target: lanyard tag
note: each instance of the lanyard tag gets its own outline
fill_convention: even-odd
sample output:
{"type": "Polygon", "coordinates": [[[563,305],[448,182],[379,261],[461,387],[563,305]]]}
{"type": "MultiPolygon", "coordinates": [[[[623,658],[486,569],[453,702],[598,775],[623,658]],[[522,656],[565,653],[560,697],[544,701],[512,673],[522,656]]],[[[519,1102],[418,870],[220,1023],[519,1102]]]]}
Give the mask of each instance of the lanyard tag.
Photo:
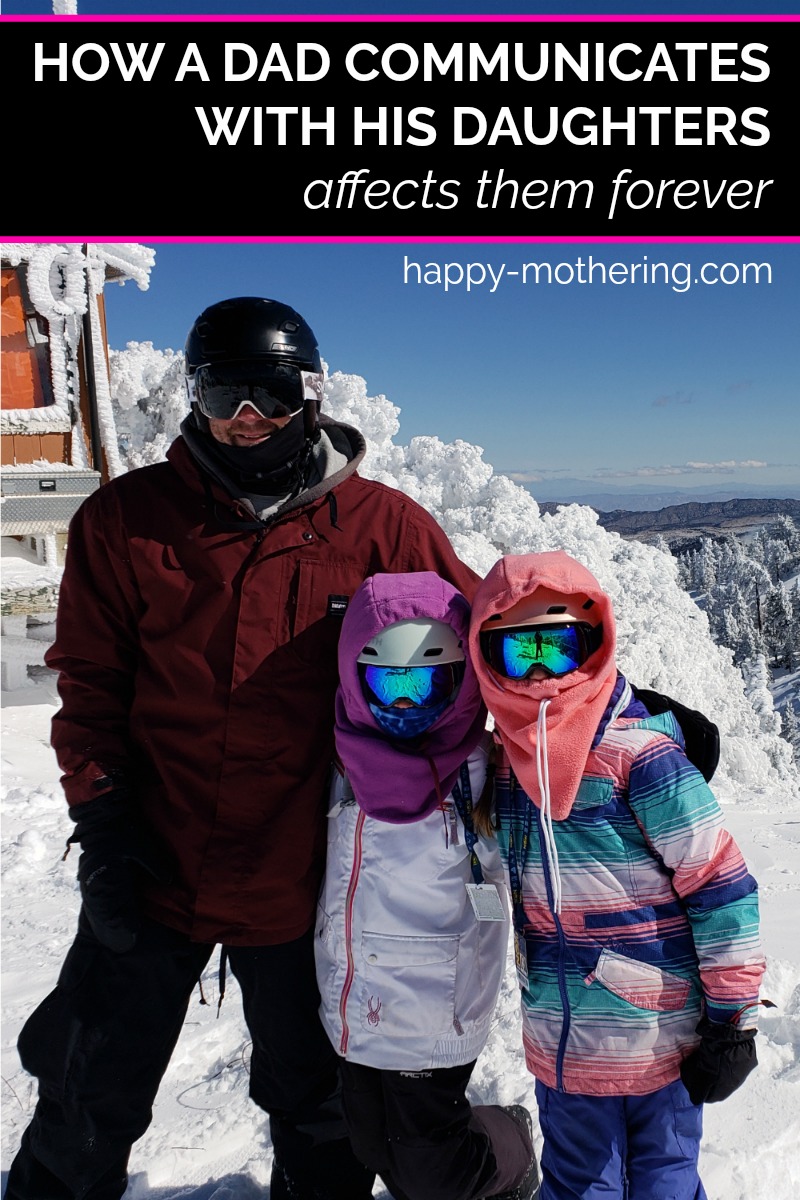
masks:
{"type": "Polygon", "coordinates": [[[520,930],[514,930],[514,953],[515,963],[519,984],[523,989],[527,989],[529,985],[527,954],[526,945],[524,935],[520,930]]]}
{"type": "Polygon", "coordinates": [[[465,885],[470,902],[478,921],[502,921],[506,919],[506,913],[495,885],[483,883],[482,884],[468,883],[465,885]]]}

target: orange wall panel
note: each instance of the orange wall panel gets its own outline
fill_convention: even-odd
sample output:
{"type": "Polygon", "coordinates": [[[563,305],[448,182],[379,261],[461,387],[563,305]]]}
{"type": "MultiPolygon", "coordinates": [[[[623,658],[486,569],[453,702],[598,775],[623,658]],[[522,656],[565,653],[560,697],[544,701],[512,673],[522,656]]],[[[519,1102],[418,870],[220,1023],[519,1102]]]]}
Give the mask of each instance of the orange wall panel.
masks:
{"type": "Polygon", "coordinates": [[[21,465],[41,460],[52,463],[69,463],[69,433],[45,433],[43,434],[4,434],[0,440],[0,460],[4,466],[21,465]]]}
{"type": "Polygon", "coordinates": [[[29,346],[26,333],[23,300],[16,269],[2,269],[2,294],[1,298],[2,342],[0,357],[0,402],[3,409],[18,409],[43,407],[45,403],[37,362],[33,348],[29,346]]]}

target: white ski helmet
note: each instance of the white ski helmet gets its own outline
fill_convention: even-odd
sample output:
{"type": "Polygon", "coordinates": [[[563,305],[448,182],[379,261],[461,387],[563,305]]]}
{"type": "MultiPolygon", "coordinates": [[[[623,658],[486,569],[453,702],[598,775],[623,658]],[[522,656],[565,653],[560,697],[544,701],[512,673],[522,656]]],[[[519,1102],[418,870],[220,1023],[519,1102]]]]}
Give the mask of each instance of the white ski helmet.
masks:
{"type": "Polygon", "coordinates": [[[599,622],[600,614],[594,601],[582,593],[564,594],[545,587],[539,587],[530,596],[524,597],[506,611],[494,614],[482,623],[481,630],[559,623],[584,622],[595,627],[599,622]]]}
{"type": "Polygon", "coordinates": [[[380,631],[365,645],[357,659],[357,663],[394,667],[428,666],[465,661],[466,656],[463,645],[450,625],[445,622],[428,618],[412,618],[398,621],[380,631]]]}

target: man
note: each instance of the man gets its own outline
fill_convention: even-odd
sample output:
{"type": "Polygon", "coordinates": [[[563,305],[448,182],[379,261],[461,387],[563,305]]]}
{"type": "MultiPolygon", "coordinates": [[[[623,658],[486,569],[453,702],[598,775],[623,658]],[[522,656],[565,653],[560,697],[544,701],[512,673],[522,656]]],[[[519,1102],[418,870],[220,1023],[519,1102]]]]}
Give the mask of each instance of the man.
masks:
{"type": "Polygon", "coordinates": [[[38,1105],[9,1175],[5,1200],[119,1200],[125,1189],[130,1148],[150,1124],[152,1103],[181,1029],[189,998],[217,943],[239,984],[253,1045],[249,1094],[268,1113],[275,1155],[270,1200],[367,1200],[374,1178],[352,1155],[339,1112],[335,1058],[319,1022],[311,933],[324,858],[326,777],[332,756],[338,632],[349,598],[365,577],[381,572],[434,570],[470,596],[478,579],[456,556],[436,522],[408,497],[356,473],[366,445],[357,430],[319,415],[323,379],[316,337],[301,315],[277,300],[245,297],[214,304],[197,318],[186,343],[186,371],[192,406],[164,462],[129,472],[90,496],[72,521],[55,637],[46,662],[58,672],[62,706],[53,723],[53,740],[81,854],[78,872],[83,903],[78,932],[55,988],[24,1026],[19,1043],[22,1065],[40,1080],[38,1105]]]}

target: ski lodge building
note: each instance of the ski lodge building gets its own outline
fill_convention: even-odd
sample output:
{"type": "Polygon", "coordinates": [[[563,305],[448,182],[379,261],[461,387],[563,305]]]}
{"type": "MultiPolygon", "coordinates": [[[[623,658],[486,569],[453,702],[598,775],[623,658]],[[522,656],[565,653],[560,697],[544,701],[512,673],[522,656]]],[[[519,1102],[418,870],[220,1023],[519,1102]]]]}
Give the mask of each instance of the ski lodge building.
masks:
{"type": "MultiPolygon", "coordinates": [[[[110,397],[105,284],[132,281],[145,290],[155,258],[152,249],[132,243],[2,243],[2,336],[0,358],[0,526],[3,545],[3,569],[0,587],[4,686],[8,686],[15,641],[26,639],[30,618],[44,620],[54,612],[69,520],[86,496],[121,470],[110,397]]],[[[28,646],[18,647],[24,657],[28,646]]]]}

